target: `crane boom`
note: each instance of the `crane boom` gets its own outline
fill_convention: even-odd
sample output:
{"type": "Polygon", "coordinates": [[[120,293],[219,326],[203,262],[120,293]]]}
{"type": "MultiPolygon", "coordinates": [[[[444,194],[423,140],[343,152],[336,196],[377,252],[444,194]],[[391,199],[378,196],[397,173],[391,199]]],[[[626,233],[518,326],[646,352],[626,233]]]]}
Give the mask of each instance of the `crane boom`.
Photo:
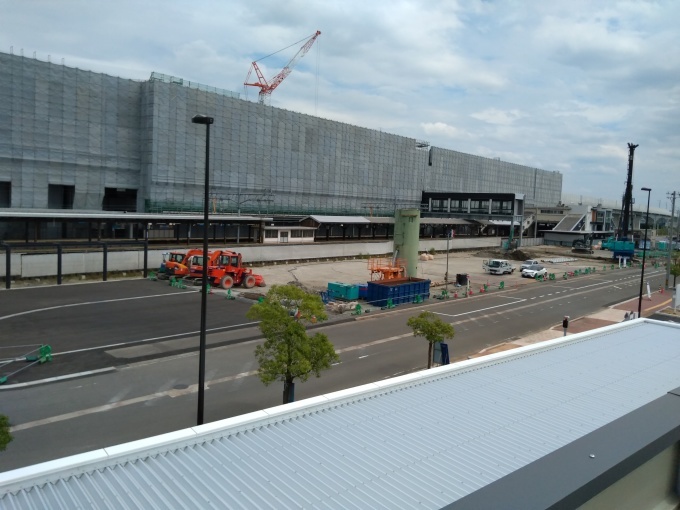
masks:
{"type": "Polygon", "coordinates": [[[264,104],[268,104],[270,99],[271,94],[285,79],[291,72],[300,59],[307,53],[321,33],[318,29],[302,46],[281,71],[268,81],[267,81],[259,67],[257,61],[253,61],[243,86],[253,86],[259,88],[259,103],[264,104]],[[254,69],[258,81],[250,83],[248,82],[254,69]]]}

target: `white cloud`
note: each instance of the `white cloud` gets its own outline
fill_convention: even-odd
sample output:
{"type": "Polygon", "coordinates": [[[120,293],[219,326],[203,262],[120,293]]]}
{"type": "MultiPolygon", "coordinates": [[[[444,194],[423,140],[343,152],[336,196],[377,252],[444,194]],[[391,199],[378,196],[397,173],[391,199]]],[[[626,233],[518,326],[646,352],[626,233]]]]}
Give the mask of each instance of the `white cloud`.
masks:
{"type": "Polygon", "coordinates": [[[489,108],[484,111],[473,113],[469,116],[476,119],[481,120],[490,124],[495,124],[504,126],[508,126],[512,124],[517,120],[526,116],[516,109],[503,111],[493,108],[489,108]]]}
{"type": "Polygon", "coordinates": [[[465,139],[469,140],[475,138],[471,134],[464,130],[442,122],[425,122],[427,123],[421,123],[422,130],[428,135],[438,135],[457,140],[465,139]]]}

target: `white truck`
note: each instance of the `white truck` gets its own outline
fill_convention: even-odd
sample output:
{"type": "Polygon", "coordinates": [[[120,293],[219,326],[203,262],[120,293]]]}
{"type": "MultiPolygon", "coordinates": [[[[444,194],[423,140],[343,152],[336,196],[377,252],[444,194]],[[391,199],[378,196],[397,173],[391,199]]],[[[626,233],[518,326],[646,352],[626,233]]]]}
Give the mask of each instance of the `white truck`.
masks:
{"type": "Polygon", "coordinates": [[[483,269],[486,273],[491,274],[496,274],[500,275],[507,274],[511,274],[514,272],[515,268],[508,260],[498,259],[483,260],[483,269]]]}

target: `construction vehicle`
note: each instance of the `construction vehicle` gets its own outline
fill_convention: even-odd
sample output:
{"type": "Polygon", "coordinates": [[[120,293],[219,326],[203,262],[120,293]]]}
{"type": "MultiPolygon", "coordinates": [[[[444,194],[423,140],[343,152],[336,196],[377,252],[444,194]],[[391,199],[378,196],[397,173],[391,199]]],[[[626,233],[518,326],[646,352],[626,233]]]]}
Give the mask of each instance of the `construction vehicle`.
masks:
{"type": "Polygon", "coordinates": [[[573,241],[572,246],[572,252],[577,253],[593,254],[595,252],[592,248],[592,236],[588,235],[583,239],[577,239],[573,241]]]}
{"type": "MultiPolygon", "coordinates": [[[[307,53],[321,33],[317,31],[310,37],[292,44],[294,45],[305,40],[307,40],[293,57],[283,68],[280,72],[268,81],[265,78],[256,61],[253,61],[243,86],[251,86],[259,88],[258,103],[269,105],[272,92],[279,86],[292,71],[299,60],[307,53]],[[254,70],[258,81],[249,83],[250,77],[254,70]]],[[[274,53],[288,49],[284,48],[274,53]]]]}
{"type": "Polygon", "coordinates": [[[189,261],[193,255],[202,255],[202,250],[198,249],[192,249],[185,252],[175,251],[163,253],[163,262],[161,265],[158,275],[158,279],[167,279],[173,276],[177,278],[182,278],[189,275],[189,261]]]}
{"type": "Polygon", "coordinates": [[[483,269],[485,273],[501,275],[506,274],[512,274],[516,268],[507,260],[503,259],[490,259],[488,260],[483,260],[483,269]]]}
{"type": "Polygon", "coordinates": [[[253,273],[252,269],[244,268],[242,261],[242,254],[228,250],[216,251],[217,256],[211,259],[208,269],[208,278],[212,285],[219,286],[226,290],[239,285],[249,289],[256,286],[261,287],[266,286],[263,276],[253,273]]]}
{"type": "MultiPolygon", "coordinates": [[[[198,253],[189,257],[188,262],[189,274],[184,278],[190,280],[194,280],[194,283],[199,283],[198,280],[202,279],[203,273],[204,261],[203,250],[196,250],[198,253]]],[[[218,250],[208,252],[208,268],[213,265],[214,265],[216,260],[222,252],[218,250]]]]}
{"type": "Polygon", "coordinates": [[[614,237],[610,237],[603,241],[601,246],[603,250],[609,250],[613,252],[612,258],[623,257],[632,258],[634,254],[635,248],[635,242],[628,240],[618,240],[614,237]]]}

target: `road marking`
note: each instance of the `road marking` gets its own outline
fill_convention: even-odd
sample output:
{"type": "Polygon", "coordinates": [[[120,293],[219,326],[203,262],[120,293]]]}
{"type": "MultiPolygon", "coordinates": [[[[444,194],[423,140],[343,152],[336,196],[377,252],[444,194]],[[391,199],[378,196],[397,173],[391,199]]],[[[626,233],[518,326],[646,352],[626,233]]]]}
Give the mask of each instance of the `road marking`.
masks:
{"type": "MultiPolygon", "coordinates": [[[[114,299],[97,301],[67,304],[25,311],[0,317],[0,320],[3,320],[16,317],[40,312],[88,305],[125,301],[132,300],[153,298],[160,297],[175,296],[182,295],[179,293],[168,293],[166,294],[161,294],[145,296],[140,296],[114,299]]],[[[191,290],[188,292],[199,292],[199,290],[191,290]]]]}
{"type": "Polygon", "coordinates": [[[468,312],[452,315],[434,311],[432,313],[449,317],[458,317],[462,316],[494,309],[497,308],[517,304],[522,302],[527,301],[527,299],[519,298],[512,298],[517,300],[515,302],[492,306],[490,307],[478,309],[468,312]]]}
{"type": "MultiPolygon", "coordinates": [[[[193,384],[184,389],[173,389],[142,396],[81,410],[13,426],[10,430],[14,432],[68,420],[91,414],[104,412],[131,405],[147,402],[156,399],[165,397],[174,398],[191,394],[197,392],[198,384],[193,384]]],[[[255,370],[221,378],[206,382],[206,389],[210,385],[231,381],[258,374],[255,370]]]]}
{"type": "MultiPolygon", "coordinates": [[[[52,353],[53,356],[57,356],[66,354],[70,354],[102,349],[107,350],[112,348],[124,346],[127,347],[131,347],[136,344],[160,340],[164,340],[174,338],[200,334],[200,331],[190,331],[188,332],[180,333],[138,340],[134,340],[129,342],[119,343],[80,349],[55,353],[52,353]]],[[[259,320],[252,322],[244,323],[233,325],[206,329],[206,332],[213,332],[259,324],[259,320]]]]}
{"type": "MultiPolygon", "coordinates": [[[[126,400],[122,400],[106,404],[47,418],[24,423],[12,426],[10,430],[14,432],[77,418],[87,415],[108,411],[127,406],[146,402],[164,397],[175,398],[185,396],[191,394],[196,393],[198,389],[198,384],[193,384],[184,389],[171,389],[137,397],[126,400]]],[[[340,354],[408,337],[412,337],[413,333],[394,336],[359,345],[336,350],[336,353],[340,354]]],[[[234,381],[247,377],[257,375],[257,370],[252,370],[233,375],[206,381],[206,389],[213,385],[234,381]]],[[[16,388],[19,384],[11,386],[16,388]]],[[[194,352],[188,355],[196,355],[194,352]]],[[[98,371],[92,371],[93,374],[98,371]]],[[[104,369],[108,371],[111,369],[104,369]]]]}

